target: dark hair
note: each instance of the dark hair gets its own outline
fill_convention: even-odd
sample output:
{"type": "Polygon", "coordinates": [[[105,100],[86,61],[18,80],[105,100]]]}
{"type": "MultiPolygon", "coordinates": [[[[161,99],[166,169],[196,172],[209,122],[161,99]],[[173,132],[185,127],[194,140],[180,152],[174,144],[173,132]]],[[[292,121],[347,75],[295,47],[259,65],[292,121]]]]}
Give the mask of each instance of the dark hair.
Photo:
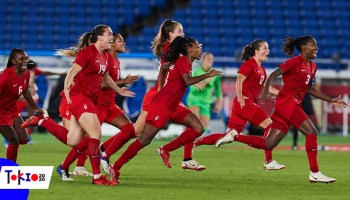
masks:
{"type": "Polygon", "coordinates": [[[80,36],[78,43],[76,46],[77,47],[72,47],[65,49],[60,49],[56,51],[56,55],[67,56],[71,57],[75,57],[79,51],[90,45],[92,43],[96,43],[98,38],[98,36],[102,36],[105,31],[106,28],[109,28],[109,26],[101,24],[101,25],[96,25],[92,31],[93,32],[87,32],[80,36]]]}
{"type": "Polygon", "coordinates": [[[251,44],[244,46],[242,52],[242,56],[241,60],[245,60],[243,61],[249,60],[251,57],[255,56],[255,50],[259,50],[260,46],[260,43],[266,42],[266,41],[259,39],[258,40],[254,40],[251,44]]]}
{"type": "Polygon", "coordinates": [[[309,42],[314,39],[311,35],[300,36],[294,39],[288,35],[284,38],[283,43],[281,46],[282,50],[286,55],[290,57],[294,56],[294,47],[296,48],[299,53],[301,53],[301,47],[302,45],[306,45],[309,42]]]}
{"type": "Polygon", "coordinates": [[[180,24],[181,23],[168,19],[164,21],[160,27],[159,31],[155,38],[153,40],[152,45],[151,47],[154,55],[158,57],[161,56],[162,52],[162,47],[169,38],[169,32],[173,32],[178,24],[179,26],[180,24]]]}
{"type": "Polygon", "coordinates": [[[117,41],[115,40],[119,38],[119,39],[123,36],[119,33],[113,33],[113,38],[114,36],[113,42],[117,41]]]}
{"type": "Polygon", "coordinates": [[[168,62],[173,63],[179,58],[180,54],[184,55],[184,56],[188,55],[187,49],[197,42],[195,39],[189,37],[185,38],[180,36],[177,36],[172,42],[168,48],[161,54],[161,60],[164,61],[168,62]]]}
{"type": "Polygon", "coordinates": [[[12,63],[12,59],[15,59],[15,56],[19,53],[23,53],[24,55],[25,51],[21,48],[13,48],[12,50],[11,48],[9,59],[8,57],[7,68],[10,67],[11,67],[15,64],[12,63]]]}
{"type": "Polygon", "coordinates": [[[30,59],[29,58],[27,65],[27,69],[30,70],[31,70],[37,67],[38,65],[38,63],[30,59]]]}

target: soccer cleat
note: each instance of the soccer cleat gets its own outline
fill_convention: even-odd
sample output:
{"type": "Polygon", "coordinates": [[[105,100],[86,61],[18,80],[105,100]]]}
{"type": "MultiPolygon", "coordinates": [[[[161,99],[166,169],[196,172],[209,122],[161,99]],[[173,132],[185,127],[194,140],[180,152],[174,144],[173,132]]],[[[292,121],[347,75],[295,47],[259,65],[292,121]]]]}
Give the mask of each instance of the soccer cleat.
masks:
{"type": "Polygon", "coordinates": [[[111,186],[116,185],[116,183],[112,181],[106,179],[106,176],[100,175],[100,177],[96,179],[94,177],[92,180],[92,184],[101,185],[106,185],[111,186]]]}
{"type": "Polygon", "coordinates": [[[108,158],[104,158],[101,154],[100,156],[100,164],[102,167],[105,173],[108,173],[106,174],[110,175],[109,164],[109,160],[108,158]]]}
{"type": "Polygon", "coordinates": [[[93,176],[93,174],[89,172],[82,166],[76,166],[72,173],[74,176],[93,176]]]}
{"type": "Polygon", "coordinates": [[[64,170],[60,167],[62,166],[61,165],[57,166],[56,170],[57,172],[60,176],[62,181],[74,181],[70,176],[68,170],[64,170]]]}
{"type": "Polygon", "coordinates": [[[114,166],[109,165],[109,169],[110,173],[111,181],[116,184],[121,184],[120,180],[119,179],[120,174],[119,170],[116,170],[112,167],[114,166]]]}
{"type": "Polygon", "coordinates": [[[38,111],[35,112],[31,117],[24,121],[24,122],[21,126],[22,130],[23,129],[27,127],[30,126],[38,125],[39,120],[46,118],[44,117],[44,113],[42,113],[42,112],[38,110],[38,111]]]}
{"type": "Polygon", "coordinates": [[[267,164],[265,161],[264,165],[264,169],[265,171],[274,170],[280,170],[285,168],[285,165],[282,165],[277,162],[274,160],[271,161],[271,162],[267,164]]]}
{"type": "Polygon", "coordinates": [[[197,171],[201,171],[206,169],[206,167],[202,165],[198,164],[198,162],[194,160],[190,160],[186,161],[182,161],[182,169],[187,169],[197,171]]]}
{"type": "Polygon", "coordinates": [[[334,178],[328,177],[323,174],[320,171],[315,173],[311,172],[310,171],[309,180],[312,183],[318,182],[319,183],[331,183],[336,181],[336,179],[334,178]]]}
{"type": "Polygon", "coordinates": [[[233,129],[229,131],[225,136],[220,139],[215,143],[215,147],[217,148],[224,144],[233,142],[234,141],[234,137],[239,134],[237,132],[237,131],[233,129]]]}
{"type": "Polygon", "coordinates": [[[169,160],[170,156],[170,153],[167,151],[166,151],[162,149],[164,148],[160,147],[156,150],[156,154],[157,152],[161,157],[163,161],[164,164],[169,168],[171,168],[171,164],[169,160]]]}

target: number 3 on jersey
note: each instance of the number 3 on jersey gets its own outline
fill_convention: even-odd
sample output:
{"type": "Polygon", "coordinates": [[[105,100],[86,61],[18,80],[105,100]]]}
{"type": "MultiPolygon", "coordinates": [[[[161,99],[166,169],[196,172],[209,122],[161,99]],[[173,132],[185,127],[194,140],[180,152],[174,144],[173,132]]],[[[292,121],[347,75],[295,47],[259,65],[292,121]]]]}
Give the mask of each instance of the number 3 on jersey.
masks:
{"type": "Polygon", "coordinates": [[[309,84],[310,79],[310,75],[308,73],[307,78],[307,79],[305,83],[305,84],[309,84]]]}

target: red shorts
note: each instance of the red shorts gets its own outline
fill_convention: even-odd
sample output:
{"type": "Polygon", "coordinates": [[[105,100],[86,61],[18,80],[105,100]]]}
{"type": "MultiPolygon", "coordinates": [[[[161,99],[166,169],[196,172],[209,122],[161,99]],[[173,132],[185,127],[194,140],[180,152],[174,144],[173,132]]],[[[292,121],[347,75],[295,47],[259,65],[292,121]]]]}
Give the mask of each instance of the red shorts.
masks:
{"type": "Polygon", "coordinates": [[[156,127],[160,129],[170,120],[181,124],[185,120],[184,119],[191,111],[181,103],[180,102],[175,111],[172,111],[163,104],[155,103],[151,103],[146,119],[146,123],[156,127]]]}
{"type": "MultiPolygon", "coordinates": [[[[20,116],[20,113],[18,112],[16,112],[12,114],[1,114],[0,117],[0,126],[13,126],[13,120],[20,116]]],[[[1,113],[3,113],[2,111],[1,113]]]]}
{"type": "Polygon", "coordinates": [[[150,125],[154,126],[160,129],[169,121],[170,117],[173,113],[173,112],[168,109],[165,105],[157,103],[151,103],[148,113],[146,117],[146,123],[150,125]]]}
{"type": "Polygon", "coordinates": [[[185,117],[190,113],[192,113],[181,101],[174,112],[171,114],[170,119],[171,120],[178,123],[182,124],[182,121],[183,123],[185,117]]]}
{"type": "Polygon", "coordinates": [[[142,111],[148,111],[150,108],[151,103],[153,98],[158,92],[158,90],[154,88],[152,88],[145,94],[142,104],[142,111]]]}
{"type": "Polygon", "coordinates": [[[246,100],[245,105],[242,109],[239,103],[238,103],[236,99],[233,102],[230,117],[228,121],[228,128],[230,129],[234,129],[238,132],[241,132],[244,128],[247,122],[248,121],[255,125],[259,125],[260,124],[265,120],[269,118],[269,117],[263,109],[255,103],[251,101],[246,100]]]}
{"type": "Polygon", "coordinates": [[[65,97],[66,96],[62,96],[62,97],[59,107],[59,111],[60,115],[59,116],[63,118],[67,118],[66,119],[70,120],[71,116],[70,106],[69,105],[65,97]]]}
{"type": "Polygon", "coordinates": [[[273,121],[271,128],[281,130],[282,132],[287,134],[289,129],[291,125],[295,128],[298,129],[303,122],[309,118],[303,110],[299,104],[295,106],[291,114],[285,112],[285,110],[288,110],[288,108],[283,108],[288,105],[282,106],[277,106],[274,113],[271,117],[273,121]]]}
{"type": "Polygon", "coordinates": [[[121,115],[124,115],[124,111],[116,105],[108,106],[98,105],[96,108],[96,113],[101,124],[104,122],[110,123],[110,122],[116,118],[121,115]]]}
{"type": "Polygon", "coordinates": [[[70,98],[72,102],[69,106],[70,106],[70,110],[72,114],[75,118],[76,120],[80,120],[79,119],[83,113],[96,113],[96,110],[95,105],[91,98],[88,97],[82,94],[78,94],[78,95],[71,96],[70,98]]]}

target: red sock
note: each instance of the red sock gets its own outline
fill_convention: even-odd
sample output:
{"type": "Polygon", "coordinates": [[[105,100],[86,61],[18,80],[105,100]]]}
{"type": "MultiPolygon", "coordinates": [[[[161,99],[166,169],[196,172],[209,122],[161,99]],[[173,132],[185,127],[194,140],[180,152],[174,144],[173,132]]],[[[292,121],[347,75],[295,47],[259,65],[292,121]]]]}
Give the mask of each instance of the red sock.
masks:
{"type": "Polygon", "coordinates": [[[142,143],[137,139],[131,144],[130,145],[117,161],[114,163],[113,168],[118,171],[119,169],[120,171],[121,167],[134,157],[143,147],[142,143]]]}
{"type": "Polygon", "coordinates": [[[195,143],[191,142],[184,145],[184,160],[188,160],[192,159],[192,155],[194,146],[194,144],[195,143]]]}
{"type": "Polygon", "coordinates": [[[317,135],[315,134],[308,134],[307,133],[306,138],[305,146],[308,158],[310,169],[310,171],[314,172],[314,173],[319,171],[317,160],[317,135]]]}
{"type": "Polygon", "coordinates": [[[113,141],[117,136],[120,132],[118,133],[113,136],[109,138],[104,142],[103,141],[102,148],[105,150],[110,146],[113,141]]]}
{"type": "Polygon", "coordinates": [[[44,119],[40,125],[41,127],[45,128],[60,141],[64,144],[67,144],[67,138],[68,130],[62,126],[59,125],[51,120],[49,120],[45,119],[45,121],[44,119]]]}
{"type": "Polygon", "coordinates": [[[200,138],[195,143],[196,146],[205,145],[214,145],[216,142],[218,140],[226,135],[226,133],[215,133],[211,134],[207,136],[200,138]]]}
{"type": "Polygon", "coordinates": [[[164,150],[169,152],[173,151],[186,144],[190,142],[193,142],[197,137],[201,136],[201,133],[199,133],[195,130],[190,128],[188,129],[187,129],[181,134],[176,138],[167,144],[162,147],[164,150]]]}
{"type": "Polygon", "coordinates": [[[106,158],[108,158],[116,152],[135,135],[135,130],[133,124],[132,125],[131,123],[126,125],[121,128],[121,132],[118,133],[112,142],[105,151],[106,155],[107,155],[106,158]]]}
{"type": "MultiPolygon", "coordinates": [[[[70,165],[79,157],[81,156],[83,152],[87,149],[89,142],[90,138],[85,136],[77,146],[72,148],[70,152],[68,154],[64,161],[62,162],[61,167],[62,169],[67,170],[68,170],[70,165]]],[[[82,166],[84,166],[83,164],[82,166]]]]}
{"type": "Polygon", "coordinates": [[[17,144],[8,144],[6,155],[6,158],[15,162],[16,162],[17,158],[19,145],[17,144]]]}
{"type": "Polygon", "coordinates": [[[88,156],[89,156],[93,174],[96,175],[101,174],[100,167],[100,149],[99,151],[100,140],[98,139],[93,138],[89,138],[88,148],[89,152],[88,156]]]}
{"type": "MultiPolygon", "coordinates": [[[[270,163],[273,159],[272,154],[272,150],[265,150],[265,161],[266,163],[270,163]]],[[[264,132],[264,139],[266,139],[267,135],[268,137],[269,131],[271,128],[271,124],[268,126],[267,126],[264,132]]]]}
{"type": "Polygon", "coordinates": [[[77,164],[76,166],[83,167],[84,167],[87,157],[85,153],[84,152],[78,157],[77,164]]]}
{"type": "Polygon", "coordinates": [[[266,151],[266,146],[265,139],[263,137],[247,135],[241,134],[239,134],[234,137],[234,140],[239,142],[244,143],[252,147],[259,149],[265,149],[266,151]]]}

